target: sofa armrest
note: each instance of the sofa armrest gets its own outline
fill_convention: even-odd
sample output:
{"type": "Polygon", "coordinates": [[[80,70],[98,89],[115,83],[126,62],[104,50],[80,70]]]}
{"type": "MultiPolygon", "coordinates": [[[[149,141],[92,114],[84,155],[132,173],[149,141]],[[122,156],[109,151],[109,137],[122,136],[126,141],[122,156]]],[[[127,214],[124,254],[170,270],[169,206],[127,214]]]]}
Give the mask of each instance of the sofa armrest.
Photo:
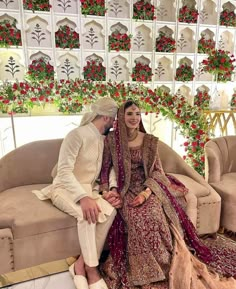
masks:
{"type": "Polygon", "coordinates": [[[170,174],[177,178],[180,182],[184,184],[186,188],[188,188],[190,193],[192,193],[197,199],[203,197],[208,196],[210,193],[210,186],[209,188],[207,184],[204,184],[204,185],[185,175],[179,174],[172,174],[174,173],[170,174]]]}
{"type": "Polygon", "coordinates": [[[204,178],[197,172],[185,162],[181,156],[177,154],[174,150],[164,143],[160,141],[158,145],[159,153],[163,168],[166,173],[173,174],[177,174],[186,176],[190,178],[204,186],[208,189],[208,185],[204,178]]]}
{"type": "Polygon", "coordinates": [[[205,178],[208,183],[218,182],[220,181],[223,168],[222,169],[221,153],[216,143],[212,141],[208,141],[206,144],[204,149],[205,153],[205,178]]]}
{"type": "Polygon", "coordinates": [[[42,183],[46,184],[52,182],[51,172],[58,159],[59,152],[62,140],[60,139],[56,139],[52,140],[47,140],[32,142],[22,146],[9,153],[3,157],[0,161],[0,192],[13,187],[21,186],[31,184],[38,184],[42,183]]]}

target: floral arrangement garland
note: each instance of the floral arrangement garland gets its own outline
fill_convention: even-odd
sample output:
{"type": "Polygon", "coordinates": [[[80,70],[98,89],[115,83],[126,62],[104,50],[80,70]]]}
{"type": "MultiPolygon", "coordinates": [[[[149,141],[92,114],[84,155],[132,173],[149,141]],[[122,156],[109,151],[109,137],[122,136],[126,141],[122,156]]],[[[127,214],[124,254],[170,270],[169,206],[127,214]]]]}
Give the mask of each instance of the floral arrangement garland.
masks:
{"type": "Polygon", "coordinates": [[[105,7],[105,0],[80,0],[81,4],[81,10],[82,14],[86,15],[90,15],[103,16],[105,15],[107,9],[105,7]]]}
{"type": "Polygon", "coordinates": [[[175,40],[171,37],[167,37],[164,32],[160,32],[158,37],[156,39],[156,52],[174,52],[176,49],[176,44],[175,40]]]}
{"type": "Polygon", "coordinates": [[[154,20],[155,18],[154,14],[155,8],[152,4],[144,0],[140,0],[133,4],[133,19],[142,20],[154,20]]]}
{"type": "Polygon", "coordinates": [[[68,113],[80,112],[86,104],[93,102],[96,98],[109,95],[115,99],[119,105],[128,99],[133,99],[140,103],[140,107],[147,113],[152,112],[157,114],[161,113],[175,122],[178,126],[181,133],[187,140],[184,144],[186,154],[184,157],[188,163],[196,169],[200,174],[204,174],[204,154],[203,147],[208,138],[207,130],[208,130],[207,124],[200,108],[196,106],[189,105],[185,98],[167,93],[158,89],[153,90],[140,84],[139,85],[110,82],[105,83],[99,82],[94,82],[87,80],[76,79],[74,80],[64,80],[47,82],[43,81],[37,82],[26,82],[6,83],[0,87],[0,111],[10,113],[19,112],[26,112],[35,106],[43,106],[47,103],[54,103],[61,112],[68,113]]]}
{"type": "Polygon", "coordinates": [[[219,49],[220,50],[212,50],[209,54],[207,58],[202,61],[202,71],[210,73],[214,75],[215,81],[220,82],[226,82],[231,80],[231,77],[234,71],[235,65],[234,67],[235,58],[233,54],[230,54],[230,52],[219,49]]]}
{"type": "Polygon", "coordinates": [[[68,48],[72,49],[75,48],[79,48],[80,46],[79,38],[79,34],[72,28],[67,25],[64,25],[59,27],[58,31],[55,32],[55,37],[56,47],[64,48],[68,48]]]}
{"type": "Polygon", "coordinates": [[[205,39],[205,37],[203,36],[199,39],[198,44],[198,53],[211,53],[211,51],[215,49],[215,41],[212,39],[205,39]]]}
{"type": "Polygon", "coordinates": [[[193,68],[189,65],[185,63],[186,64],[182,64],[176,69],[176,73],[175,80],[180,81],[184,81],[182,82],[188,81],[192,81],[194,77],[193,68]]]}
{"type": "Polygon", "coordinates": [[[182,135],[186,137],[187,140],[184,143],[185,153],[186,153],[183,157],[189,165],[193,167],[196,171],[203,175],[204,175],[204,163],[205,159],[204,154],[204,147],[205,143],[209,140],[208,132],[208,125],[203,114],[201,109],[196,106],[191,106],[183,96],[172,95],[158,88],[154,92],[159,98],[155,97],[155,101],[160,109],[161,114],[167,117],[175,122],[182,135]]]}
{"type": "Polygon", "coordinates": [[[137,81],[146,82],[151,81],[152,75],[153,75],[152,70],[148,64],[143,64],[139,62],[137,62],[133,68],[132,70],[132,74],[131,76],[133,81],[137,81]]]}
{"type": "Polygon", "coordinates": [[[101,64],[103,63],[98,61],[92,60],[94,61],[87,61],[87,63],[85,67],[84,65],[83,71],[84,79],[88,80],[99,81],[105,81],[106,77],[106,68],[101,64]]]}
{"type": "Polygon", "coordinates": [[[223,9],[225,10],[221,11],[220,16],[220,25],[236,27],[236,13],[235,15],[234,11],[230,11],[229,9],[223,9]]]}
{"type": "Polygon", "coordinates": [[[118,31],[116,31],[109,35],[109,42],[108,44],[109,50],[124,51],[129,51],[131,47],[131,41],[132,35],[128,35],[125,33],[121,33],[118,31]]]}
{"type": "Polygon", "coordinates": [[[195,8],[191,8],[186,5],[179,9],[179,13],[178,20],[179,22],[192,23],[197,23],[197,19],[199,14],[197,9],[195,8]]]}
{"type": "Polygon", "coordinates": [[[31,86],[27,83],[23,82],[19,84],[17,83],[12,84],[10,83],[3,83],[3,84],[0,88],[0,110],[4,113],[13,113],[11,112],[18,113],[24,113],[28,112],[28,101],[29,95],[25,92],[27,91],[28,92],[31,86]]]}
{"type": "Polygon", "coordinates": [[[27,77],[26,77],[29,81],[36,82],[43,80],[47,80],[50,81],[54,79],[54,73],[55,75],[54,68],[49,62],[46,58],[42,57],[41,58],[33,60],[31,64],[28,66],[27,77]]]}
{"type": "Polygon", "coordinates": [[[58,84],[58,81],[55,85],[56,92],[55,93],[55,99],[54,103],[57,105],[59,112],[68,113],[66,114],[81,112],[83,108],[83,104],[85,103],[85,99],[73,91],[76,90],[77,86],[72,87],[72,85],[76,83],[75,81],[74,83],[69,80],[65,81],[66,80],[61,80],[58,84]]]}
{"type": "Polygon", "coordinates": [[[0,47],[8,47],[12,45],[16,46],[20,46],[22,45],[21,38],[21,32],[16,27],[16,19],[14,19],[14,20],[12,23],[8,20],[4,20],[0,22],[0,47]]]}
{"type": "Polygon", "coordinates": [[[232,96],[230,103],[231,110],[232,109],[234,109],[235,111],[236,107],[236,94],[235,92],[232,96]]]}
{"type": "Polygon", "coordinates": [[[197,91],[197,93],[194,97],[194,106],[198,106],[199,107],[203,110],[205,110],[209,109],[209,105],[211,97],[210,97],[209,93],[206,90],[200,91],[201,90],[197,91]]]}
{"type": "Polygon", "coordinates": [[[49,11],[52,6],[49,4],[49,0],[36,0],[38,1],[30,0],[23,0],[23,5],[24,9],[31,10],[34,12],[35,11],[49,11]]]}

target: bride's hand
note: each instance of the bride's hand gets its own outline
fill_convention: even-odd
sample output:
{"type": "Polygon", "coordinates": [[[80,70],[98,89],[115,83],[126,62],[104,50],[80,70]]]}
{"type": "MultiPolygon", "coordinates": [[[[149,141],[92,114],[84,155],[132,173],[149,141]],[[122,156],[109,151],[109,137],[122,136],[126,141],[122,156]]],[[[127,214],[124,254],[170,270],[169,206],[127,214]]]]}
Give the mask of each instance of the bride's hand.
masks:
{"type": "Polygon", "coordinates": [[[189,190],[185,187],[180,186],[172,183],[170,186],[170,190],[173,192],[176,197],[184,196],[188,191],[189,190]]]}
{"type": "Polygon", "coordinates": [[[144,196],[140,194],[134,198],[129,204],[131,207],[136,207],[142,205],[145,201],[146,200],[144,196]]]}
{"type": "Polygon", "coordinates": [[[122,198],[121,198],[119,193],[114,191],[108,191],[103,192],[103,198],[113,206],[113,207],[117,209],[122,207],[123,203],[122,198]]]}

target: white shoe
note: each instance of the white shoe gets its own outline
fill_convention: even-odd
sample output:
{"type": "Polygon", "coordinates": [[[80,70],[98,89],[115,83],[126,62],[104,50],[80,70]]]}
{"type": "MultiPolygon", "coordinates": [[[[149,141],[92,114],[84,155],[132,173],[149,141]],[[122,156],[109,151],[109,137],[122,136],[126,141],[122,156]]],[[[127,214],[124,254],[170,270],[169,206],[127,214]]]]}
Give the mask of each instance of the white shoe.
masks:
{"type": "Polygon", "coordinates": [[[88,288],[91,289],[108,289],[108,288],[104,280],[105,279],[100,279],[100,280],[92,284],[88,285],[88,288]]]}
{"type": "Polygon", "coordinates": [[[73,279],[75,275],[76,275],[74,269],[75,266],[73,265],[76,263],[73,263],[73,264],[69,266],[69,271],[72,277],[73,279]]]}
{"type": "Polygon", "coordinates": [[[88,282],[87,284],[87,280],[84,276],[80,275],[75,275],[74,278],[74,282],[76,289],[89,289],[88,282]]]}
{"type": "Polygon", "coordinates": [[[87,280],[83,275],[76,275],[75,273],[74,266],[75,268],[74,264],[75,264],[74,262],[71,266],[70,264],[69,271],[70,273],[74,281],[74,282],[76,289],[89,289],[88,285],[87,280]]]}

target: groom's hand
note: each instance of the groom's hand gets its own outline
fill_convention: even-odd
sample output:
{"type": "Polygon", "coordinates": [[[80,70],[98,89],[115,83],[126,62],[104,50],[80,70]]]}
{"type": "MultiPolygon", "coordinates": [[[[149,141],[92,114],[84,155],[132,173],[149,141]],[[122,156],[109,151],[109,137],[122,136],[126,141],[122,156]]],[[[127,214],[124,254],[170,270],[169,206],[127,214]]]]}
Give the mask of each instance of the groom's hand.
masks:
{"type": "Polygon", "coordinates": [[[95,200],[89,197],[84,197],[79,201],[83,214],[84,219],[88,221],[89,224],[94,223],[96,223],[98,220],[98,216],[101,211],[95,200]]]}

